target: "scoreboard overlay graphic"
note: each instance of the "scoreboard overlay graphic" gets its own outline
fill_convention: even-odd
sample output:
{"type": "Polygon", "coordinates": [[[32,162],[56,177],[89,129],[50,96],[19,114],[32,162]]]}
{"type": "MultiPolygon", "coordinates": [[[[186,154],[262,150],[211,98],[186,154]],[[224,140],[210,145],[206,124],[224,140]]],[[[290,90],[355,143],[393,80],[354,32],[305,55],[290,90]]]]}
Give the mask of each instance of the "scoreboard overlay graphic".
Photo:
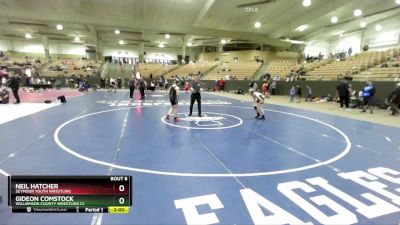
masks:
{"type": "Polygon", "coordinates": [[[131,176],[9,176],[9,192],[8,205],[12,208],[12,212],[23,213],[54,213],[58,212],[95,213],[111,213],[124,212],[128,213],[129,208],[132,204],[131,185],[132,181],[131,176]]]}

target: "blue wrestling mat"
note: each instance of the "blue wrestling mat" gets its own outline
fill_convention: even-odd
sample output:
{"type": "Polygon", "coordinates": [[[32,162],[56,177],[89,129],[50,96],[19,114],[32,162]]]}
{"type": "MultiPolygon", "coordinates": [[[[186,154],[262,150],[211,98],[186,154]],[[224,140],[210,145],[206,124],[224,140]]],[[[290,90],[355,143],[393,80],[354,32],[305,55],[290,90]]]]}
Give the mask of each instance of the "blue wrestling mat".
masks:
{"type": "Polygon", "coordinates": [[[399,224],[400,218],[400,129],[316,112],[265,104],[266,120],[254,120],[255,112],[250,103],[203,93],[202,98],[203,117],[188,117],[190,95],[181,93],[179,105],[180,121],[167,120],[165,116],[171,105],[164,92],[149,93],[145,101],[129,101],[127,92],[114,93],[97,92],[72,99],[67,104],[54,107],[0,125],[0,173],[0,194],[5,198],[0,207],[0,224],[34,224],[47,225],[70,224],[272,224],[399,224]],[[7,174],[16,175],[105,175],[109,174],[130,175],[133,179],[133,203],[130,213],[125,215],[99,214],[12,214],[7,205],[7,174]]]}

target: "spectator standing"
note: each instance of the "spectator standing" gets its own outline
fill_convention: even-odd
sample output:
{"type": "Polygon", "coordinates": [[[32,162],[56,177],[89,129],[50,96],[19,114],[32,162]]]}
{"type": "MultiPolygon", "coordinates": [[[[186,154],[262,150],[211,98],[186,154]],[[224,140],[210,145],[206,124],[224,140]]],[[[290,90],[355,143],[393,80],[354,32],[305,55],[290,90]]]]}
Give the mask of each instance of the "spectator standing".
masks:
{"type": "Polygon", "coordinates": [[[263,83],[262,89],[263,93],[263,95],[266,95],[267,91],[267,83],[263,83]]]}
{"type": "Polygon", "coordinates": [[[307,96],[305,100],[307,102],[309,98],[310,102],[312,102],[312,90],[311,86],[307,85],[306,87],[308,92],[307,96]]]}
{"type": "Polygon", "coordinates": [[[276,92],[277,84],[275,80],[273,80],[271,84],[271,93],[272,95],[276,95],[276,92]]]}
{"type": "Polygon", "coordinates": [[[141,100],[144,100],[145,98],[145,92],[146,84],[144,80],[143,79],[142,77],[139,81],[139,88],[141,96],[141,100]]]}
{"type": "Polygon", "coordinates": [[[215,82],[215,90],[217,93],[220,89],[220,83],[218,79],[216,79],[215,82]]]}
{"type": "Polygon", "coordinates": [[[121,89],[122,87],[122,81],[121,77],[118,77],[117,81],[118,85],[118,89],[121,89]]]}
{"type": "Polygon", "coordinates": [[[189,82],[186,82],[185,85],[185,92],[188,93],[189,93],[190,89],[190,87],[189,82]]]}
{"type": "Polygon", "coordinates": [[[221,78],[219,85],[220,83],[220,91],[224,91],[225,81],[221,78]]]}
{"type": "Polygon", "coordinates": [[[10,83],[10,87],[12,90],[14,96],[16,100],[17,101],[13,104],[20,104],[20,100],[18,92],[19,91],[20,83],[20,78],[18,74],[13,74],[15,73],[11,72],[12,78],[11,76],[10,83]]]}
{"type": "Polygon", "coordinates": [[[289,92],[290,96],[290,102],[294,102],[294,100],[296,92],[294,85],[293,84],[289,92]]]}
{"type": "Polygon", "coordinates": [[[367,107],[370,111],[370,114],[373,114],[374,94],[375,96],[376,89],[372,82],[369,79],[367,82],[367,87],[366,85],[363,89],[363,110],[360,112],[366,112],[367,107]]]}
{"type": "Polygon", "coordinates": [[[106,84],[106,82],[104,78],[102,76],[101,80],[101,84],[100,88],[105,88],[106,84]]]}
{"type": "Polygon", "coordinates": [[[400,96],[400,82],[399,84],[398,82],[397,87],[392,93],[389,99],[389,104],[392,110],[392,114],[393,116],[397,114],[399,114],[400,96]]]}
{"type": "Polygon", "coordinates": [[[135,86],[135,78],[133,74],[131,78],[128,82],[128,85],[130,93],[130,98],[132,101],[134,92],[135,86]]]}
{"type": "Polygon", "coordinates": [[[350,57],[352,54],[352,47],[350,46],[348,50],[348,56],[350,57]]]}
{"type": "Polygon", "coordinates": [[[300,103],[301,101],[302,93],[302,89],[300,85],[298,83],[297,85],[297,92],[296,90],[297,94],[296,95],[297,103],[300,103]]]}
{"type": "Polygon", "coordinates": [[[167,92],[168,89],[168,81],[169,80],[165,79],[164,88],[167,92]]]}

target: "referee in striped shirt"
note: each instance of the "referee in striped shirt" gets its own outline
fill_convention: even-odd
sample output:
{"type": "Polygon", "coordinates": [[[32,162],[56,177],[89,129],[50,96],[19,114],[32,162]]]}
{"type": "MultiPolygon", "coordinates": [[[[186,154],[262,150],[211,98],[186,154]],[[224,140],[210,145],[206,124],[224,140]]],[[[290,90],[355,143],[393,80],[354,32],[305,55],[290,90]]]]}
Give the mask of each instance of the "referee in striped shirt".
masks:
{"type": "Polygon", "coordinates": [[[200,76],[199,74],[195,76],[195,80],[191,83],[191,94],[190,111],[189,116],[192,116],[193,106],[195,101],[197,101],[198,107],[198,116],[201,117],[201,84],[199,80],[200,80],[200,76]]]}

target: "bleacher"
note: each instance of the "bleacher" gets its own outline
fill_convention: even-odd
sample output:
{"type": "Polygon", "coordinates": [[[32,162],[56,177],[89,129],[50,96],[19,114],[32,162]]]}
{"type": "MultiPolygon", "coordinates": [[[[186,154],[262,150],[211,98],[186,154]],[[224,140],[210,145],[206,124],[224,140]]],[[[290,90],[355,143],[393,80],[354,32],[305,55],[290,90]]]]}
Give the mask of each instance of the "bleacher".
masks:
{"type": "Polygon", "coordinates": [[[172,65],[164,64],[163,66],[159,67],[159,69],[155,71],[155,73],[158,77],[159,76],[163,75],[179,67],[179,65],[172,65]]]}
{"type": "MultiPolygon", "coordinates": [[[[138,65],[139,71],[142,77],[146,78],[150,76],[151,73],[155,79],[156,78],[159,77],[176,68],[179,65],[174,65],[155,63],[143,63],[138,65]]],[[[106,77],[112,77],[116,78],[120,77],[124,79],[130,79],[132,76],[134,65],[132,64],[124,64],[120,65],[120,64],[109,63],[105,74],[106,77]]]]}
{"type": "Polygon", "coordinates": [[[203,73],[206,72],[207,72],[217,65],[217,63],[215,62],[200,62],[196,63],[191,63],[187,64],[169,72],[164,76],[167,78],[171,78],[177,75],[181,77],[185,77],[189,75],[190,74],[195,74],[199,72],[203,73]]]}
{"type": "Polygon", "coordinates": [[[233,62],[225,63],[214,68],[204,79],[210,80],[221,79],[225,79],[229,76],[234,77],[238,80],[242,80],[245,78],[249,78],[249,79],[255,74],[262,64],[261,62],[251,61],[235,61],[233,62]]]}
{"type": "Polygon", "coordinates": [[[21,68],[26,66],[31,67],[33,66],[38,67],[46,62],[46,61],[43,57],[25,56],[18,55],[8,52],[4,52],[4,56],[0,58],[0,65],[1,67],[14,68],[21,68]]]}
{"type": "Polygon", "coordinates": [[[345,61],[335,61],[330,64],[327,64],[316,69],[308,73],[309,76],[306,78],[309,80],[335,80],[346,77],[361,77],[356,74],[362,73],[370,68],[380,64],[384,62],[393,57],[394,51],[390,50],[386,51],[378,52],[379,51],[364,52],[345,59],[345,61]]]}
{"type": "Polygon", "coordinates": [[[162,75],[177,67],[177,65],[172,65],[156,63],[147,63],[145,64],[139,64],[139,70],[140,74],[144,77],[149,77],[150,74],[153,74],[153,76],[157,77],[162,75]]]}
{"type": "Polygon", "coordinates": [[[322,59],[324,60],[309,62],[303,62],[300,66],[304,68],[306,72],[310,72],[316,69],[326,65],[333,62],[333,60],[331,59],[322,59]]]}
{"type": "Polygon", "coordinates": [[[161,66],[162,68],[162,64],[156,63],[143,63],[138,65],[139,67],[139,71],[142,76],[147,77],[151,74],[155,75],[155,73],[161,66]]]}
{"type": "Polygon", "coordinates": [[[361,81],[365,81],[370,79],[373,80],[388,81],[392,81],[399,77],[400,75],[400,60],[399,51],[400,49],[392,49],[388,51],[388,55],[393,57],[383,63],[364,71],[359,74],[354,75],[354,80],[361,81]]]}
{"type": "Polygon", "coordinates": [[[356,75],[354,75],[354,80],[359,81],[365,81],[370,79],[373,80],[388,81],[392,81],[400,75],[400,67],[397,67],[381,68],[379,64],[379,66],[375,67],[356,75]]]}
{"type": "Polygon", "coordinates": [[[90,76],[97,72],[99,70],[101,63],[102,62],[94,60],[74,59],[63,59],[61,60],[55,60],[45,66],[47,67],[43,69],[41,75],[46,76],[70,76],[74,74],[78,76],[81,75],[86,76],[90,76]]]}
{"type": "Polygon", "coordinates": [[[271,74],[273,76],[279,75],[282,78],[289,74],[291,70],[296,70],[298,66],[297,63],[297,58],[280,58],[272,61],[271,62],[268,66],[267,69],[267,73],[271,74]]]}

